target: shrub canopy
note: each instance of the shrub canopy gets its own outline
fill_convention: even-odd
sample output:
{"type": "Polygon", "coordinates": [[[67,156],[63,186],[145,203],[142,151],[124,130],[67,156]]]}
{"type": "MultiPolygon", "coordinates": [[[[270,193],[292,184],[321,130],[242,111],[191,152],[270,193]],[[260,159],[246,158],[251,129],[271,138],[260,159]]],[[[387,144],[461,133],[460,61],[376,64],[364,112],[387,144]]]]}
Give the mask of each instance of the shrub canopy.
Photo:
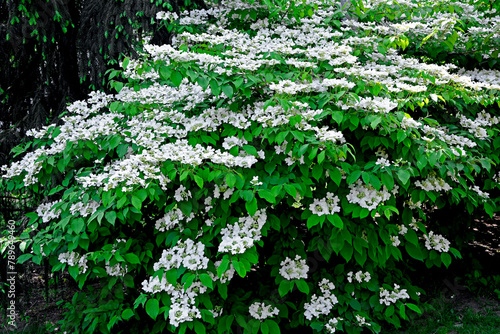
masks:
{"type": "Polygon", "coordinates": [[[413,285],[407,273],[417,267],[449,266],[464,238],[461,229],[480,215],[492,215],[497,209],[499,147],[498,128],[499,73],[497,67],[499,34],[495,9],[485,9],[482,3],[402,1],[351,1],[342,7],[340,3],[319,0],[252,3],[223,0],[207,9],[157,15],[168,30],[177,32],[170,46],[145,44],[145,55],[123,60],[123,71],[110,71],[109,81],[116,94],[94,91],[87,99],[70,105],[60,124],[29,132],[34,141],[16,151],[24,158],[4,169],[5,184],[11,189],[31,189],[43,198],[36,212],[30,213],[30,230],[19,240],[28,251],[19,261],[49,259],[54,271],[67,269],[81,287],[97,285],[98,294],[76,294],[67,316],[64,329],[74,332],[114,331],[161,332],[215,332],[274,333],[311,328],[322,333],[379,331],[389,323],[395,326],[419,312],[421,288],[413,285]],[[477,69],[463,69],[464,59],[476,60],[477,69]]]}

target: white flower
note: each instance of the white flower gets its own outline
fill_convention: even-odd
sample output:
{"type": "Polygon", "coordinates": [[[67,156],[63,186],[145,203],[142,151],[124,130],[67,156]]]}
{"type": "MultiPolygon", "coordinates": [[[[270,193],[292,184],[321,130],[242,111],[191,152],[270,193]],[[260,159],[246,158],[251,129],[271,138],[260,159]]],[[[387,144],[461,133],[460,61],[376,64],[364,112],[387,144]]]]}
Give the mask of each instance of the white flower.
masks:
{"type": "Polygon", "coordinates": [[[394,290],[392,291],[387,290],[381,287],[380,289],[379,296],[379,300],[380,304],[384,304],[388,306],[395,303],[400,299],[405,299],[409,298],[409,296],[406,289],[400,289],[399,285],[395,284],[394,285],[394,290]]]}
{"type": "Polygon", "coordinates": [[[59,253],[58,258],[59,262],[63,263],[67,263],[70,267],[78,266],[79,270],[79,274],[85,274],[88,268],[87,264],[88,260],[87,259],[87,255],[83,255],[83,256],[75,252],[67,252],[65,253],[59,253]]]}
{"type": "Polygon", "coordinates": [[[280,267],[279,273],[282,277],[288,280],[298,279],[302,278],[307,279],[307,272],[309,271],[309,267],[306,263],[306,260],[297,255],[295,259],[287,258],[280,263],[281,269],[280,267]]]}
{"type": "Polygon", "coordinates": [[[369,282],[371,279],[371,275],[369,272],[365,272],[359,271],[355,274],[351,271],[347,273],[347,279],[349,283],[352,283],[353,279],[353,275],[354,275],[354,279],[360,283],[364,282],[362,281],[369,282]]]}
{"type": "Polygon", "coordinates": [[[314,199],[313,203],[310,204],[309,208],[313,214],[320,216],[325,215],[332,215],[335,213],[340,212],[341,208],[338,204],[340,200],[338,196],[335,196],[331,193],[327,193],[326,197],[322,199],[314,199]]]}
{"type": "Polygon", "coordinates": [[[279,309],[275,307],[273,307],[264,303],[256,302],[254,302],[254,303],[250,305],[249,310],[250,315],[254,318],[258,320],[264,320],[271,317],[276,316],[279,314],[279,309]]]}
{"type": "Polygon", "coordinates": [[[184,185],[180,185],[180,186],[175,192],[175,193],[174,197],[177,202],[179,202],[187,200],[192,197],[190,190],[187,190],[185,186],[184,185]]]}
{"type": "Polygon", "coordinates": [[[325,328],[329,334],[334,333],[336,332],[337,326],[339,322],[343,320],[343,318],[339,318],[333,318],[328,321],[329,322],[325,324],[325,328]]]}
{"type": "Polygon", "coordinates": [[[261,230],[267,220],[267,216],[264,210],[259,210],[252,216],[240,217],[237,223],[228,225],[221,230],[222,240],[218,248],[218,252],[229,252],[232,254],[240,254],[245,252],[249,248],[253,247],[254,241],[260,240],[261,236],[261,230]]]}
{"type": "Polygon", "coordinates": [[[390,236],[390,240],[391,240],[393,246],[396,247],[400,245],[401,243],[398,236],[390,236]]]}
{"type": "MultiPolygon", "coordinates": [[[[338,299],[332,292],[335,288],[333,284],[327,279],[323,279],[319,284],[321,290],[323,295],[319,297],[315,294],[311,296],[311,301],[304,304],[304,315],[306,319],[311,320],[314,318],[318,318],[322,315],[328,315],[331,311],[334,305],[338,303],[338,299]]],[[[330,325],[336,325],[337,321],[333,321],[330,325]]],[[[339,320],[343,320],[340,317],[339,320]]]]}
{"type": "Polygon", "coordinates": [[[390,199],[391,194],[384,185],[381,190],[376,190],[374,187],[365,185],[358,179],[356,183],[349,185],[350,192],[347,196],[348,203],[354,203],[360,205],[360,206],[369,210],[373,210],[377,208],[379,204],[380,204],[390,199]]]}
{"type": "Polygon", "coordinates": [[[425,245],[428,250],[432,250],[433,249],[439,252],[448,252],[448,251],[450,247],[450,242],[441,235],[435,234],[431,231],[428,235],[424,235],[425,243],[425,245]]]}
{"type": "Polygon", "coordinates": [[[433,176],[428,176],[425,180],[421,181],[416,180],[415,185],[420,188],[427,191],[448,191],[452,189],[448,183],[447,183],[441,178],[433,176]]]}

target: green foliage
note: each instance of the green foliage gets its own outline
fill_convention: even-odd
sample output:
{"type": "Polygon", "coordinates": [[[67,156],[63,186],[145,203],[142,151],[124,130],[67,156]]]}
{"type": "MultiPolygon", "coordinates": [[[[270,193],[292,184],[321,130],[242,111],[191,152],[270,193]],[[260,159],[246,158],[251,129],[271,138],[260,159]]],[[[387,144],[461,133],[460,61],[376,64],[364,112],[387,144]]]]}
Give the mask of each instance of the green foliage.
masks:
{"type": "MultiPolygon", "coordinates": [[[[432,40],[414,39],[373,24],[373,30],[346,19],[356,16],[361,22],[401,19],[388,4],[366,9],[362,2],[353,3],[347,10],[328,3],[269,1],[265,5],[236,5],[202,18],[196,11],[187,24],[171,13],[164,13],[164,27],[179,34],[173,46],[144,45],[149,54],[124,59],[123,70],[108,71],[113,96],[95,91],[88,100],[71,105],[61,125],[53,125],[33,133],[32,151],[4,171],[9,188],[30,190],[47,199],[29,216],[34,235],[24,240],[34,253],[23,258],[38,263],[47,257],[55,272],[66,268],[82,289],[96,285],[95,292],[75,294],[63,327],[70,332],[210,332],[279,333],[308,327],[321,332],[332,332],[334,328],[350,333],[381,332],[383,326],[400,327],[402,322],[422,313],[419,287],[413,285],[407,273],[418,265],[446,267],[461,256],[454,244],[460,245],[460,230],[477,216],[496,213],[499,198],[487,195],[498,193],[498,89],[479,74],[473,82],[455,72],[436,54],[425,55],[432,64],[397,54],[397,50],[421,50],[432,40]],[[463,222],[449,221],[461,215],[463,222]]],[[[459,50],[453,37],[442,42],[459,50]]],[[[418,6],[406,14],[407,19],[421,10],[418,6]]]]}

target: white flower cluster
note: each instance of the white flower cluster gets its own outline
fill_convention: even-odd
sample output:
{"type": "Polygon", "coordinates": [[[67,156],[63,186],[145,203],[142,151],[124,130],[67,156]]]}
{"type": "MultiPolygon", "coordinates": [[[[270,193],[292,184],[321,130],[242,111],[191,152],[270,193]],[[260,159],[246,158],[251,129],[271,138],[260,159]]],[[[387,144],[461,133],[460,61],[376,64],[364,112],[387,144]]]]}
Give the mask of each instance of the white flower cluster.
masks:
{"type": "Polygon", "coordinates": [[[306,263],[306,259],[302,259],[299,255],[296,255],[295,261],[288,257],[280,263],[281,269],[280,267],[279,273],[283,278],[287,280],[300,279],[302,278],[307,279],[307,272],[309,271],[309,267],[306,263]]]}
{"type": "Polygon", "coordinates": [[[401,289],[400,291],[400,286],[394,283],[394,287],[393,291],[391,291],[387,290],[382,287],[381,286],[379,296],[380,300],[379,299],[380,304],[384,304],[387,306],[391,305],[391,303],[396,303],[398,300],[403,299],[409,298],[409,296],[406,289],[401,289]]]}
{"type": "Polygon", "coordinates": [[[456,156],[467,156],[465,147],[472,148],[478,145],[473,141],[466,137],[458,135],[448,133],[446,128],[442,128],[432,127],[428,125],[423,125],[422,131],[425,133],[425,136],[421,137],[421,139],[429,143],[434,141],[435,137],[448,145],[456,156]]]}
{"type": "Polygon", "coordinates": [[[182,221],[187,222],[191,221],[194,217],[194,212],[189,216],[185,216],[180,209],[173,209],[165,214],[165,216],[157,220],[155,224],[155,227],[158,231],[163,232],[170,230],[178,226],[182,221]]]}
{"type": "Polygon", "coordinates": [[[224,141],[222,145],[226,150],[230,150],[232,147],[236,146],[241,147],[244,145],[248,144],[248,142],[245,138],[241,138],[241,139],[235,136],[231,136],[233,137],[228,137],[224,138],[224,141]]]}
{"type": "Polygon", "coordinates": [[[356,314],[356,319],[357,325],[361,327],[362,326],[371,326],[371,324],[367,322],[366,323],[366,318],[358,314],[356,314]]]}
{"type": "Polygon", "coordinates": [[[214,199],[218,199],[221,197],[221,193],[223,195],[223,199],[229,199],[232,195],[233,194],[235,189],[234,187],[230,188],[225,181],[220,186],[216,184],[215,183],[214,190],[214,199]]]}
{"type": "Polygon", "coordinates": [[[299,115],[301,116],[301,122],[296,124],[296,128],[304,131],[309,130],[320,130],[316,127],[314,127],[307,122],[314,120],[314,117],[323,113],[323,109],[312,110],[307,104],[298,101],[294,101],[289,109],[285,110],[281,105],[269,106],[264,110],[264,102],[256,102],[253,106],[249,106],[246,111],[250,118],[252,120],[259,123],[264,127],[275,127],[289,124],[291,117],[299,115]]]}
{"type": "Polygon", "coordinates": [[[411,228],[415,231],[419,231],[419,227],[418,222],[415,217],[412,217],[412,222],[409,224],[411,228]]]}
{"type": "Polygon", "coordinates": [[[338,298],[331,292],[336,288],[328,279],[323,279],[319,284],[322,292],[322,296],[312,295],[310,302],[303,305],[305,310],[304,315],[307,320],[312,320],[313,318],[317,318],[322,315],[328,315],[331,311],[334,306],[338,303],[338,298]]]}
{"type": "Polygon", "coordinates": [[[204,256],[205,246],[202,242],[195,243],[190,238],[185,241],[179,241],[177,245],[167,250],[163,250],[162,255],[158,262],[155,263],[153,267],[155,271],[162,269],[167,271],[173,268],[178,268],[181,266],[193,271],[207,268],[209,259],[204,256]]]}
{"type": "Polygon", "coordinates": [[[279,314],[279,310],[277,307],[273,307],[262,302],[262,303],[258,302],[254,302],[254,303],[250,305],[249,310],[250,315],[254,318],[258,320],[264,320],[278,315],[279,314]]]}
{"type": "Polygon", "coordinates": [[[424,190],[429,191],[447,191],[452,190],[452,187],[441,178],[434,176],[428,176],[425,180],[421,181],[417,180],[415,183],[416,186],[424,190]]]}
{"type": "Polygon", "coordinates": [[[55,211],[51,208],[55,205],[61,202],[62,201],[55,201],[53,202],[40,204],[36,210],[36,212],[41,219],[45,223],[49,222],[50,220],[59,218],[61,213],[61,210],[59,209],[55,211]]]}
{"type": "Polygon", "coordinates": [[[340,200],[338,196],[334,196],[333,193],[328,192],[325,198],[319,199],[314,199],[313,203],[310,204],[309,208],[313,214],[320,216],[325,215],[332,215],[335,213],[340,212],[341,209],[339,205],[338,206],[340,200]]]}
{"type": "Polygon", "coordinates": [[[331,334],[336,332],[339,322],[343,320],[344,319],[339,317],[337,318],[333,318],[328,321],[325,325],[325,330],[326,328],[327,333],[331,334]]]}
{"type": "Polygon", "coordinates": [[[355,280],[360,283],[365,282],[369,282],[371,279],[371,274],[368,272],[363,273],[362,271],[358,271],[355,275],[351,270],[347,275],[347,279],[349,283],[352,283],[353,279],[353,274],[355,280]]]}
{"type": "Polygon", "coordinates": [[[249,248],[253,247],[254,241],[260,240],[261,236],[261,230],[266,222],[267,216],[264,209],[260,209],[252,216],[240,217],[238,222],[232,225],[227,226],[221,230],[222,240],[218,248],[218,252],[229,252],[232,254],[240,254],[245,252],[249,248]]]}
{"type": "Polygon", "coordinates": [[[389,167],[393,164],[390,161],[385,158],[381,157],[382,158],[378,158],[375,164],[377,165],[381,165],[381,168],[389,167]]]}
{"type": "Polygon", "coordinates": [[[408,232],[408,228],[404,225],[397,225],[399,232],[397,233],[403,236],[408,232]]]}
{"type": "Polygon", "coordinates": [[[124,264],[123,267],[121,263],[118,263],[113,266],[111,266],[108,264],[105,265],[105,267],[106,271],[109,276],[114,276],[123,277],[128,271],[126,264],[125,266],[124,264]]]}
{"type": "MultiPolygon", "coordinates": [[[[126,264],[122,263],[119,262],[112,266],[109,265],[109,261],[107,261],[105,265],[105,267],[106,271],[109,276],[115,276],[122,277],[128,272],[128,268],[126,264]]],[[[123,243],[121,244],[125,244],[127,241],[124,239],[116,239],[116,241],[111,250],[111,254],[115,254],[118,249],[118,244],[123,243]]]]}
{"type": "Polygon", "coordinates": [[[374,187],[365,185],[362,181],[358,179],[356,183],[349,185],[350,191],[346,197],[349,203],[357,204],[366,209],[371,210],[377,209],[378,205],[390,199],[391,193],[396,194],[398,190],[398,186],[396,184],[390,193],[385,186],[380,190],[376,190],[374,187]]]}
{"type": "MultiPolygon", "coordinates": [[[[208,272],[209,276],[211,277],[213,281],[218,281],[216,280],[220,279],[220,282],[224,284],[232,280],[233,277],[235,272],[236,272],[234,267],[231,262],[225,272],[224,271],[219,279],[219,277],[216,273],[208,272]]],[[[219,261],[215,262],[215,268],[218,269],[218,268],[222,262],[220,259],[219,261]]]]}
{"type": "Polygon", "coordinates": [[[399,238],[397,235],[394,235],[390,236],[390,238],[391,241],[393,246],[396,247],[400,245],[401,243],[399,238]]]}
{"type": "Polygon", "coordinates": [[[195,298],[199,295],[205,293],[207,289],[200,281],[195,280],[189,288],[185,289],[182,284],[173,285],[168,282],[164,275],[161,279],[158,277],[150,277],[149,281],[143,281],[142,285],[145,292],[152,293],[156,293],[164,291],[168,293],[170,296],[172,304],[168,315],[169,321],[173,326],[178,327],[180,323],[185,322],[192,321],[197,318],[201,318],[201,313],[195,305],[195,298]]]}
{"type": "Polygon", "coordinates": [[[96,212],[100,205],[100,203],[93,200],[90,200],[89,202],[85,204],[82,202],[73,203],[70,208],[70,211],[73,216],[77,216],[77,211],[81,216],[86,217],[96,212]]]}
{"type": "Polygon", "coordinates": [[[387,98],[377,97],[366,97],[359,100],[360,101],[350,100],[345,103],[341,101],[337,103],[341,108],[345,110],[351,108],[358,110],[370,111],[378,113],[388,113],[393,109],[397,108],[398,104],[387,98]]]}
{"type": "Polygon", "coordinates": [[[180,17],[174,12],[167,12],[161,11],[156,14],[156,19],[159,20],[176,20],[180,17]]]}
{"type": "Polygon", "coordinates": [[[418,128],[423,125],[417,121],[415,121],[412,117],[404,115],[406,116],[402,119],[401,123],[401,127],[404,129],[416,129],[418,128]]]}
{"type": "Polygon", "coordinates": [[[294,82],[290,80],[284,80],[277,83],[271,83],[268,88],[275,91],[279,94],[283,94],[294,95],[303,92],[323,92],[327,91],[331,87],[339,87],[348,89],[352,89],[355,85],[355,83],[349,82],[345,78],[340,79],[334,79],[314,80],[311,82],[294,82]]]}
{"type": "Polygon", "coordinates": [[[182,303],[173,303],[169,312],[169,316],[168,314],[170,324],[176,327],[180,326],[180,323],[192,321],[197,318],[201,318],[201,313],[199,309],[195,306],[182,303]]]}
{"type": "Polygon", "coordinates": [[[480,187],[476,185],[476,186],[471,187],[470,189],[477,193],[479,196],[485,199],[488,199],[490,197],[489,194],[489,193],[482,191],[480,187]]]}
{"type": "Polygon", "coordinates": [[[486,128],[490,127],[494,124],[498,124],[500,121],[499,117],[494,116],[493,118],[488,112],[483,111],[478,114],[475,120],[471,120],[463,115],[458,114],[457,117],[460,119],[460,123],[463,127],[467,128],[469,132],[479,139],[485,139],[489,137],[488,133],[486,128]]]}
{"type": "Polygon", "coordinates": [[[63,263],[67,263],[68,265],[72,267],[77,266],[79,267],[79,273],[82,274],[86,273],[86,272],[88,268],[87,263],[88,261],[86,255],[81,255],[75,252],[67,252],[63,253],[59,253],[58,258],[59,262],[63,263]]]}
{"type": "Polygon", "coordinates": [[[439,252],[448,252],[450,247],[450,242],[445,238],[441,235],[437,234],[435,234],[431,231],[428,235],[424,235],[425,243],[425,245],[428,250],[432,250],[433,249],[439,252]]]}
{"type": "Polygon", "coordinates": [[[259,181],[259,177],[258,176],[254,176],[250,182],[253,186],[256,186],[263,185],[263,182],[259,181]]]}
{"type": "Polygon", "coordinates": [[[330,130],[329,128],[325,127],[320,129],[316,130],[316,135],[319,141],[326,142],[331,142],[335,143],[339,142],[340,143],[344,143],[345,139],[342,133],[342,132],[335,130],[330,130]]]}
{"type": "Polygon", "coordinates": [[[175,191],[174,197],[177,202],[181,202],[187,200],[192,197],[190,190],[186,189],[187,188],[183,185],[179,185],[181,186],[175,191]]]}
{"type": "Polygon", "coordinates": [[[404,202],[404,206],[408,206],[411,210],[421,209],[422,207],[422,203],[419,201],[415,203],[414,203],[412,199],[411,198],[404,202]]]}

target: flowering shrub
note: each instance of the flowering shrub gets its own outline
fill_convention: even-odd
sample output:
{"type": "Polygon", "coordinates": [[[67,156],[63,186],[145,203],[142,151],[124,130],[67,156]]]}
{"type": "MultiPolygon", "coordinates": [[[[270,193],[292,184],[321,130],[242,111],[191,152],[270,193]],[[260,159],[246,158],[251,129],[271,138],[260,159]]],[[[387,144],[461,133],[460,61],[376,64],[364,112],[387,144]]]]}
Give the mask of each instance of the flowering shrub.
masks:
{"type": "MultiPolygon", "coordinates": [[[[436,212],[450,212],[464,206],[465,215],[494,214],[498,201],[491,194],[498,190],[498,110],[500,73],[493,69],[464,70],[451,63],[433,62],[433,47],[447,47],[468,56],[469,44],[491,31],[491,51],[498,46],[498,23],[493,10],[479,13],[473,5],[449,1],[432,10],[433,2],[411,1],[353,1],[343,7],[337,2],[315,0],[250,3],[224,0],[209,9],[157,16],[160,23],[177,32],[172,45],[145,45],[143,57],[123,60],[123,71],[110,71],[110,83],[117,94],[92,93],[87,100],[72,103],[61,123],[30,132],[34,139],[21,160],[3,168],[10,189],[30,188],[43,199],[29,222],[37,232],[27,241],[33,251],[20,257],[20,261],[49,259],[54,271],[67,269],[81,287],[98,288],[96,295],[76,294],[63,327],[70,332],[187,332],[279,333],[307,327],[323,333],[372,331],[378,333],[387,322],[397,327],[419,308],[421,291],[403,271],[421,261],[427,266],[449,266],[453,257],[460,257],[449,222],[437,219],[436,212]]],[[[482,56],[496,59],[498,52],[487,53],[481,48],[482,56]]]]}

